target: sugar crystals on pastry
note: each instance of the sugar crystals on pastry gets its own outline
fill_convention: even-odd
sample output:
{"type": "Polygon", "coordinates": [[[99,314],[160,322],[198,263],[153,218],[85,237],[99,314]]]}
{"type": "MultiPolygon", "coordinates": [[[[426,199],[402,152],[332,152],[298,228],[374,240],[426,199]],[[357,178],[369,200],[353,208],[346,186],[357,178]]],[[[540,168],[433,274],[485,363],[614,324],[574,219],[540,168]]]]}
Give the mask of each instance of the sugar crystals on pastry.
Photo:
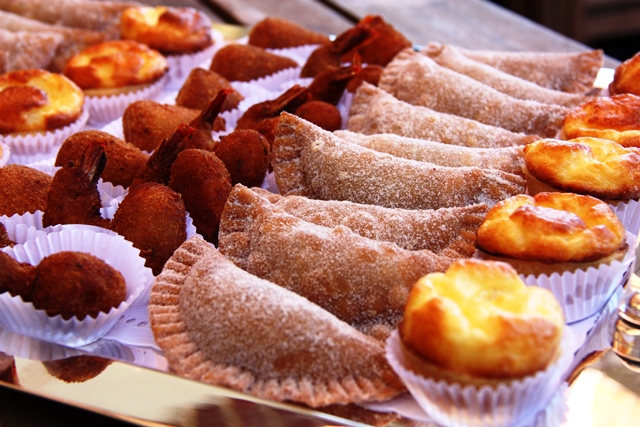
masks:
{"type": "Polygon", "coordinates": [[[365,148],[351,143],[290,114],[282,113],[272,153],[272,165],[279,190],[284,195],[291,194],[326,200],[346,200],[358,203],[371,204],[395,208],[414,209],[432,209],[481,203],[492,205],[496,202],[512,195],[524,192],[524,179],[520,176],[493,169],[485,169],[470,167],[445,167],[430,163],[404,159],[365,148]]]}
{"type": "Polygon", "coordinates": [[[520,100],[504,94],[481,82],[441,66],[426,56],[409,49],[398,54],[385,68],[379,82],[379,87],[396,97],[411,104],[424,106],[441,112],[454,114],[513,131],[549,137],[555,136],[562,126],[562,120],[569,110],[564,106],[544,104],[536,101],[520,100]]]}

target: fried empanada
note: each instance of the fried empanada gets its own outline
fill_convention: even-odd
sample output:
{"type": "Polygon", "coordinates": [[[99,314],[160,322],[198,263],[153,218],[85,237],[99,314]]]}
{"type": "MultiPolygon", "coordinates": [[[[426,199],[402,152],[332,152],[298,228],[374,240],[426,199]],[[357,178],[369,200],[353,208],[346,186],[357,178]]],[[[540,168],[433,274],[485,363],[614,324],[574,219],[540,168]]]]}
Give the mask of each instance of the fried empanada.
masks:
{"type": "Polygon", "coordinates": [[[549,137],[555,136],[561,128],[563,118],[571,110],[562,106],[545,104],[534,101],[521,100],[502,93],[483,83],[439,65],[431,59],[411,49],[406,49],[399,54],[385,68],[378,85],[382,89],[399,99],[414,105],[420,105],[442,112],[457,115],[507,129],[513,132],[519,132],[549,137]]]}
{"type": "Polygon", "coordinates": [[[526,52],[459,49],[464,55],[474,60],[487,64],[505,72],[533,82],[547,88],[573,93],[586,93],[592,90],[597,75],[604,62],[604,52],[600,49],[577,52],[526,52]]]}
{"type": "Polygon", "coordinates": [[[407,137],[436,141],[447,144],[474,147],[503,147],[527,144],[539,140],[539,136],[512,132],[500,127],[492,126],[455,115],[438,112],[426,107],[411,105],[370,84],[363,83],[357,90],[352,101],[349,117],[347,121],[347,129],[351,131],[366,134],[376,134],[389,133],[407,137]]]}
{"type": "Polygon", "coordinates": [[[404,137],[392,134],[383,134],[365,135],[349,131],[340,131],[334,131],[335,135],[348,141],[373,150],[390,154],[397,157],[424,162],[430,162],[441,166],[458,167],[476,167],[488,169],[496,169],[515,174],[523,175],[524,158],[522,146],[491,148],[475,148],[446,144],[438,142],[404,137]]]}
{"type": "Polygon", "coordinates": [[[442,66],[472,78],[508,95],[519,99],[536,101],[549,104],[556,104],[571,108],[585,102],[590,98],[580,94],[570,93],[546,88],[537,84],[497,69],[491,66],[467,57],[454,46],[431,42],[420,51],[442,66]]]}
{"type": "Polygon", "coordinates": [[[25,31],[13,32],[0,28],[0,51],[4,52],[3,71],[6,72],[29,69],[46,69],[51,65],[64,38],[61,34],[50,32],[44,32],[36,33],[25,31]]]}
{"type": "Polygon", "coordinates": [[[337,404],[388,400],[406,390],[386,361],[383,343],[361,333],[306,299],[274,284],[243,271],[196,235],[178,248],[156,280],[151,292],[149,307],[149,318],[156,341],[163,351],[173,372],[184,377],[232,389],[266,399],[301,403],[314,407],[337,404]]]}
{"type": "Polygon", "coordinates": [[[359,204],[346,201],[328,201],[311,199],[299,196],[282,196],[257,187],[251,189],[290,214],[309,222],[331,228],[341,225],[348,227],[355,233],[374,240],[390,242],[408,250],[429,250],[442,255],[453,257],[471,257],[475,251],[476,232],[488,210],[486,204],[479,204],[462,207],[443,208],[435,210],[413,210],[388,208],[372,205],[359,204]]]}
{"type": "Polygon", "coordinates": [[[284,195],[301,195],[311,198],[327,200],[348,200],[356,203],[371,204],[394,208],[415,209],[437,209],[442,207],[463,206],[479,203],[485,203],[491,206],[500,200],[525,191],[525,180],[520,176],[497,170],[468,167],[447,167],[425,162],[404,159],[365,148],[347,141],[310,123],[288,113],[282,113],[272,152],[272,164],[278,189],[284,195]]]}
{"type": "Polygon", "coordinates": [[[241,268],[252,274],[277,284],[299,294],[333,314],[341,320],[365,332],[374,334],[383,329],[389,331],[396,327],[401,317],[410,289],[418,279],[429,272],[443,271],[456,259],[435,254],[430,251],[408,251],[394,244],[365,238],[342,226],[332,228],[316,225],[290,215],[246,187],[236,186],[229,197],[220,223],[219,242],[219,251],[241,268]]]}

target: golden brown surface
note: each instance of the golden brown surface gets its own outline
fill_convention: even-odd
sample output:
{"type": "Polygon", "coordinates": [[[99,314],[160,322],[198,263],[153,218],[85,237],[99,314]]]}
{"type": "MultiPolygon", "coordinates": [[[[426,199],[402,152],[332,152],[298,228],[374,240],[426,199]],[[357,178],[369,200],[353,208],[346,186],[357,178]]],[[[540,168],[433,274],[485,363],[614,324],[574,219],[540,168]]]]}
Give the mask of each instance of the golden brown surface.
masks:
{"type": "Polygon", "coordinates": [[[182,245],[174,254],[152,288],[149,310],[151,326],[157,342],[166,356],[172,371],[182,376],[272,400],[302,403],[312,407],[359,402],[388,400],[402,392],[404,388],[386,361],[383,344],[359,332],[307,300],[281,287],[243,271],[200,238],[194,237],[182,245]]]}
{"type": "Polygon", "coordinates": [[[346,200],[359,203],[406,209],[432,209],[481,203],[492,205],[498,201],[513,195],[523,193],[525,182],[522,177],[497,170],[468,167],[445,167],[430,163],[404,159],[371,150],[349,142],[293,115],[282,113],[272,152],[272,165],[280,193],[286,195],[297,195],[326,200],[346,200]]]}
{"type": "Polygon", "coordinates": [[[391,243],[372,240],[356,234],[343,225],[330,228],[310,223],[290,215],[249,189],[236,186],[230,195],[221,220],[219,238],[219,250],[241,268],[254,275],[273,282],[309,299],[342,320],[366,332],[396,327],[410,288],[417,279],[428,272],[444,271],[453,260],[427,250],[409,251],[391,243]]]}
{"type": "Polygon", "coordinates": [[[504,128],[511,131],[550,137],[555,136],[562,126],[562,121],[570,109],[562,106],[546,104],[534,101],[522,100],[504,94],[485,84],[441,66],[431,59],[409,48],[400,53],[386,66],[379,83],[379,87],[399,99],[414,105],[424,106],[440,112],[458,115],[490,125],[504,128]]]}
{"type": "Polygon", "coordinates": [[[23,262],[19,262],[9,255],[0,251],[0,293],[7,292],[14,296],[21,296],[24,301],[32,301],[32,287],[35,276],[35,267],[29,263],[23,262]]]}
{"type": "Polygon", "coordinates": [[[366,134],[381,134],[385,133],[440,142],[447,144],[481,148],[502,147],[522,145],[538,140],[538,136],[515,133],[499,127],[489,125],[470,119],[451,114],[442,113],[426,107],[412,105],[406,102],[401,101],[388,93],[369,84],[364,83],[355,92],[347,122],[347,129],[351,131],[366,134]]]}
{"type": "Polygon", "coordinates": [[[148,159],[148,155],[132,144],[124,141],[106,132],[95,130],[84,130],[76,133],[67,138],[59,149],[55,162],[55,166],[63,166],[69,162],[79,158],[81,153],[85,150],[88,145],[95,143],[103,145],[106,156],[106,165],[100,177],[105,181],[111,182],[114,185],[120,185],[125,188],[129,187],[139,170],[144,166],[148,159]]]}
{"type": "Polygon", "coordinates": [[[504,263],[468,259],[456,261],[445,273],[429,274],[418,281],[411,291],[399,329],[402,342],[409,351],[436,368],[425,375],[454,374],[459,380],[469,375],[472,379],[507,380],[525,377],[544,369],[558,357],[564,324],[564,318],[561,307],[551,292],[540,287],[527,287],[512,267],[504,263]]]}
{"type": "Polygon", "coordinates": [[[634,147],[624,147],[612,141],[597,138],[583,137],[567,141],[552,139],[544,139],[528,145],[524,149],[526,172],[538,180],[559,190],[591,195],[606,200],[618,200],[635,199],[640,197],[640,148],[634,147]]]}
{"type": "Polygon", "coordinates": [[[640,106],[640,97],[633,94],[620,94],[609,97],[596,98],[574,109],[565,117],[561,135],[562,139],[572,139],[580,137],[589,137],[609,139],[627,147],[640,147],[640,117],[638,113],[640,106]]]}
{"type": "MultiPolygon", "coordinates": [[[[210,102],[218,93],[221,89],[232,88],[230,82],[218,74],[212,71],[197,67],[190,72],[187,78],[176,96],[176,105],[192,109],[201,110],[207,107],[210,102]]],[[[222,107],[221,111],[227,111],[235,109],[244,98],[238,91],[232,90],[228,95],[222,107]]]]}
{"type": "Polygon", "coordinates": [[[81,355],[62,359],[46,361],[42,362],[48,373],[54,377],[68,383],[75,383],[84,382],[96,377],[106,369],[112,362],[111,360],[95,356],[91,356],[81,355]]]}
{"type": "Polygon", "coordinates": [[[627,245],[625,229],[616,215],[607,204],[595,198],[576,194],[555,192],[556,193],[539,193],[533,197],[528,195],[518,195],[498,203],[490,210],[478,231],[478,247],[491,254],[505,256],[512,258],[550,263],[577,262],[587,262],[601,259],[627,245]]]}
{"type": "Polygon", "coordinates": [[[325,34],[319,33],[308,29],[292,21],[273,16],[269,16],[256,23],[250,30],[249,35],[248,44],[262,48],[279,49],[311,44],[319,44],[326,45],[330,43],[329,37],[325,34]]]}
{"type": "Polygon", "coordinates": [[[130,40],[112,40],[90,46],[75,55],[67,61],[63,70],[63,74],[73,81],[89,95],[100,95],[102,90],[117,89],[127,90],[127,88],[150,84],[157,81],[168,72],[168,63],[166,58],[156,51],[143,44],[130,40]]]}
{"type": "Polygon", "coordinates": [[[160,52],[166,55],[187,54],[201,51],[213,44],[211,21],[203,12],[190,7],[152,6],[139,6],[124,9],[120,16],[120,29],[122,38],[134,40],[160,52]]]}
{"type": "Polygon", "coordinates": [[[15,214],[21,215],[27,212],[33,213],[39,210],[44,212],[47,202],[47,194],[53,178],[49,175],[27,166],[21,165],[8,165],[0,168],[0,205],[0,215],[11,216],[15,214]]]}
{"type": "Polygon", "coordinates": [[[634,56],[626,60],[616,67],[614,74],[613,80],[609,85],[608,89],[610,94],[614,95],[628,93],[640,96],[640,84],[638,80],[640,77],[640,53],[636,53],[634,56]]]}
{"type": "Polygon", "coordinates": [[[297,63],[293,60],[289,58],[269,52],[261,48],[249,45],[235,44],[229,44],[218,51],[213,58],[211,63],[209,69],[221,75],[229,81],[250,81],[258,78],[267,76],[284,69],[298,67],[297,63]]]}
{"type": "Polygon", "coordinates": [[[8,134],[28,132],[45,132],[61,128],[75,122],[82,113],[84,102],[84,95],[78,86],[62,75],[38,69],[29,69],[10,72],[0,76],[0,134],[8,134]]]}
{"type": "MultiPolygon", "coordinates": [[[[375,15],[367,15],[360,20],[357,25],[369,27],[375,35],[369,42],[358,47],[356,50],[361,57],[363,63],[385,66],[401,51],[412,46],[412,42],[408,39],[392,25],[384,20],[381,16],[375,15]]],[[[344,61],[348,62],[352,60],[352,53],[350,52],[343,57],[344,61]]]]}
{"type": "Polygon", "coordinates": [[[333,201],[317,200],[299,196],[283,196],[257,188],[251,189],[290,214],[306,221],[319,225],[332,228],[341,225],[347,227],[356,233],[370,239],[394,243],[406,250],[429,250],[435,253],[456,258],[472,256],[475,251],[476,231],[484,219],[489,207],[483,204],[471,205],[463,207],[442,208],[435,210],[417,210],[395,209],[372,205],[359,204],[346,201],[333,201]]]}
{"type": "Polygon", "coordinates": [[[220,138],[220,142],[215,146],[214,151],[215,155],[223,162],[231,178],[231,186],[240,183],[248,187],[259,186],[263,183],[270,163],[270,145],[266,138],[256,130],[248,129],[238,129],[220,138]]]}
{"type": "Polygon", "coordinates": [[[61,315],[64,320],[76,317],[81,320],[88,316],[96,318],[100,312],[108,313],[112,308],[117,307],[125,300],[127,290],[125,280],[121,273],[99,258],[87,253],[71,251],[65,251],[52,254],[43,258],[37,266],[32,290],[33,302],[35,307],[46,311],[49,316],[61,315]]]}

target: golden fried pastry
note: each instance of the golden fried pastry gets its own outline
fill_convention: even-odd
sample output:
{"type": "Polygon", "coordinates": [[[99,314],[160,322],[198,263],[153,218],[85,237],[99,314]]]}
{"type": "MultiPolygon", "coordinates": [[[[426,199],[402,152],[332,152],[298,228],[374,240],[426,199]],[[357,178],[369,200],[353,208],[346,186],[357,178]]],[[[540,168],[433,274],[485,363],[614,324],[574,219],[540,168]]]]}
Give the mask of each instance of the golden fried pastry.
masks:
{"type": "Polygon", "coordinates": [[[110,221],[101,216],[102,201],[97,186],[98,181],[106,163],[106,155],[103,146],[96,142],[92,142],[72,160],[63,165],[55,174],[48,191],[46,207],[42,218],[42,222],[44,227],[60,224],[84,224],[107,228],[110,221]]]}
{"type": "Polygon", "coordinates": [[[75,317],[81,320],[88,316],[96,318],[100,312],[108,313],[111,309],[117,307],[125,300],[127,291],[125,279],[120,272],[99,258],[87,253],[72,251],[62,251],[44,257],[36,267],[32,291],[34,308],[45,310],[49,316],[61,315],[63,319],[69,319],[75,317]]]}
{"type": "Polygon", "coordinates": [[[20,262],[4,252],[0,251],[0,293],[7,292],[13,296],[20,296],[26,302],[32,301],[32,292],[33,282],[36,274],[34,265],[24,262],[20,262]]]}
{"type": "Polygon", "coordinates": [[[557,359],[561,351],[560,343],[564,328],[564,317],[560,305],[551,292],[538,286],[527,287],[512,267],[505,263],[467,259],[457,261],[444,273],[429,274],[419,280],[411,291],[399,330],[400,338],[409,361],[408,368],[422,375],[449,382],[458,382],[464,386],[468,384],[497,386],[503,381],[517,380],[543,370],[557,359]]]}
{"type": "Polygon", "coordinates": [[[131,40],[112,40],[90,46],[68,60],[63,70],[63,74],[76,83],[87,95],[100,96],[131,92],[154,83],[167,74],[168,68],[168,63],[165,57],[155,50],[151,49],[145,45],[131,40]]]}
{"type": "Polygon", "coordinates": [[[8,134],[52,131],[66,126],[78,120],[83,111],[84,95],[78,86],[62,75],[39,69],[24,70],[14,71],[0,76],[0,134],[8,134]]]}
{"type": "Polygon", "coordinates": [[[326,45],[330,44],[330,38],[325,34],[316,32],[300,25],[292,21],[273,16],[268,16],[255,24],[249,31],[248,44],[266,49],[276,49],[287,48],[305,45],[311,45],[315,44],[326,45]]]}
{"type": "Polygon", "coordinates": [[[566,107],[513,98],[467,76],[441,66],[431,59],[410,49],[406,49],[399,54],[386,66],[379,83],[379,87],[399,99],[414,105],[424,106],[440,112],[458,115],[490,125],[504,128],[514,132],[519,132],[549,137],[555,136],[561,128],[564,117],[570,110],[566,107]]]}
{"type": "Polygon", "coordinates": [[[337,131],[333,133],[346,141],[377,151],[390,154],[397,157],[424,162],[430,162],[441,166],[458,167],[477,167],[487,169],[496,169],[515,174],[522,175],[524,163],[523,146],[492,148],[475,148],[446,144],[438,142],[418,139],[407,138],[391,134],[383,134],[365,135],[349,131],[337,131]]]}
{"type": "Polygon", "coordinates": [[[196,236],[183,244],[171,258],[153,286],[149,306],[149,318],[156,341],[167,358],[171,371],[181,376],[276,401],[301,403],[313,407],[337,404],[388,400],[405,390],[385,359],[383,343],[361,333],[301,296],[240,269],[204,240],[196,236]]]}
{"type": "Polygon", "coordinates": [[[220,142],[215,146],[214,151],[215,155],[224,163],[231,179],[231,186],[240,183],[248,187],[259,186],[263,183],[270,163],[270,145],[266,138],[256,130],[248,129],[238,129],[220,138],[220,142]]]}
{"type": "Polygon", "coordinates": [[[491,66],[469,58],[453,46],[432,42],[420,51],[442,66],[468,76],[512,97],[525,100],[531,100],[549,104],[556,104],[568,107],[574,107],[588,100],[583,94],[575,94],[546,88],[529,81],[499,70],[491,66]]]}
{"type": "Polygon", "coordinates": [[[70,57],[78,53],[83,49],[91,45],[105,41],[107,36],[103,32],[86,29],[69,27],[60,25],[50,24],[21,16],[10,12],[0,11],[0,20],[2,23],[2,28],[15,33],[26,32],[30,38],[35,38],[40,35],[52,34],[56,34],[61,37],[60,41],[53,44],[46,45],[29,44],[30,49],[24,49],[27,47],[21,43],[16,45],[16,49],[22,51],[23,53],[16,52],[16,54],[37,56],[50,51],[51,46],[55,45],[55,52],[48,64],[41,63],[39,66],[32,66],[26,68],[42,68],[52,72],[61,73],[66,62],[70,57]],[[37,48],[40,52],[34,52],[37,48]]]}
{"type": "Polygon", "coordinates": [[[189,74],[176,96],[176,105],[191,109],[201,110],[207,107],[213,98],[218,94],[221,89],[231,89],[220,111],[229,111],[235,109],[244,98],[237,90],[233,89],[229,81],[213,71],[198,67],[195,67],[189,74]]]}
{"type": "Polygon", "coordinates": [[[217,244],[220,219],[228,196],[232,189],[232,180],[222,160],[212,153],[201,149],[186,149],[178,154],[176,159],[171,166],[170,178],[168,183],[169,187],[180,194],[184,202],[185,208],[191,217],[198,233],[211,243],[217,244]]]}
{"type": "Polygon", "coordinates": [[[605,97],[596,98],[574,109],[566,115],[560,135],[562,139],[572,139],[580,137],[589,137],[609,139],[616,142],[625,147],[640,147],[640,118],[638,114],[640,107],[640,96],[628,93],[605,97]]]}
{"type": "Polygon", "coordinates": [[[103,32],[110,39],[119,37],[119,21],[121,12],[126,8],[138,4],[131,1],[102,1],[98,2],[89,0],[32,0],[26,1],[0,0],[0,9],[32,19],[52,24],[75,28],[80,28],[103,32]]]}
{"type": "Polygon", "coordinates": [[[282,113],[272,152],[272,166],[280,193],[286,195],[291,194],[326,200],[347,200],[357,203],[372,204],[394,208],[415,209],[432,209],[481,203],[493,204],[512,195],[523,193],[525,181],[522,177],[497,170],[468,167],[445,167],[430,163],[404,159],[371,150],[349,142],[293,115],[282,113]]]}
{"type": "Polygon", "coordinates": [[[52,177],[45,173],[24,165],[12,164],[0,168],[0,205],[0,215],[11,216],[15,214],[21,215],[27,212],[34,213],[37,211],[45,211],[47,203],[47,195],[52,181],[52,177]]]}
{"type": "Polygon", "coordinates": [[[609,85],[608,90],[611,95],[615,95],[627,93],[640,96],[640,85],[637,80],[640,76],[640,52],[626,60],[617,66],[614,75],[613,80],[609,85]]]}
{"type": "Polygon", "coordinates": [[[121,37],[142,43],[166,55],[187,54],[197,52],[205,49],[213,44],[211,21],[203,12],[190,7],[152,6],[137,6],[124,9],[120,16],[120,25],[121,37]]]}
{"type": "Polygon", "coordinates": [[[503,147],[527,144],[540,139],[538,136],[512,132],[499,127],[487,125],[474,120],[450,114],[441,113],[425,107],[415,106],[399,100],[385,91],[364,82],[356,91],[351,106],[347,126],[348,130],[365,134],[395,134],[406,137],[436,141],[448,144],[472,147],[503,147]]]}
{"type": "Polygon", "coordinates": [[[488,210],[487,205],[481,204],[458,207],[424,210],[391,209],[379,206],[359,204],[346,201],[317,200],[299,196],[283,196],[257,188],[251,189],[273,203],[279,208],[296,217],[315,224],[331,228],[341,225],[347,227],[357,234],[375,240],[391,242],[407,250],[429,250],[435,253],[452,257],[471,257],[475,251],[476,231],[488,210]]]}
{"type": "MultiPolygon", "coordinates": [[[[170,104],[165,104],[150,100],[140,100],[132,103],[126,108],[123,114],[122,121],[124,139],[144,151],[151,152],[156,149],[161,142],[172,134],[180,124],[190,123],[200,115],[201,111],[170,104]]],[[[213,124],[213,130],[218,131],[226,129],[224,119],[217,117],[213,124]]]]}
{"type": "Polygon", "coordinates": [[[547,88],[573,93],[586,93],[591,91],[598,73],[604,62],[604,52],[599,49],[577,52],[527,52],[460,49],[464,55],[474,60],[487,64],[505,72],[530,81],[547,88]]]}
{"type": "Polygon", "coordinates": [[[482,252],[493,256],[497,259],[511,263],[522,274],[538,274],[542,272],[547,274],[551,271],[573,271],[579,268],[584,269],[588,266],[623,258],[627,248],[625,229],[616,215],[607,204],[593,197],[571,193],[543,192],[532,196],[521,194],[497,203],[489,212],[477,233],[477,244],[482,252]]]}
{"type": "Polygon", "coordinates": [[[80,355],[61,359],[46,361],[42,362],[48,373],[54,377],[59,379],[67,383],[78,383],[87,381],[96,377],[104,371],[112,362],[111,360],[95,356],[80,355]]]}
{"type": "Polygon", "coordinates": [[[57,52],[61,47],[64,41],[64,37],[62,34],[51,32],[10,31],[0,27],[0,74],[18,70],[37,69],[49,69],[55,60],[57,52]]]}
{"type": "Polygon", "coordinates": [[[583,137],[567,141],[552,139],[543,139],[524,147],[524,154],[529,193],[534,194],[541,191],[564,191],[590,195],[605,200],[621,200],[636,199],[640,197],[640,147],[624,147],[615,142],[600,138],[583,137]]]}
{"type": "Polygon", "coordinates": [[[55,162],[55,166],[64,166],[69,162],[79,158],[82,152],[91,144],[98,144],[104,147],[106,158],[106,164],[100,176],[105,181],[111,182],[114,185],[120,185],[126,188],[130,185],[138,172],[147,162],[149,155],[143,152],[138,148],[132,144],[124,141],[106,132],[95,130],[85,130],[76,133],[67,138],[58,151],[55,162]]]}
{"type": "Polygon", "coordinates": [[[159,274],[165,263],[173,253],[186,239],[186,210],[181,195],[164,185],[152,182],[146,182],[129,191],[120,204],[110,224],[110,228],[131,242],[135,248],[140,249],[140,255],[146,260],[144,265],[151,269],[154,275],[159,274]]]}
{"type": "Polygon", "coordinates": [[[290,58],[269,52],[261,48],[249,45],[236,44],[234,43],[221,48],[214,56],[210,65],[209,69],[219,74],[230,81],[249,81],[270,75],[282,70],[290,68],[294,68],[298,66],[297,62],[290,58]]]}
{"type": "Polygon", "coordinates": [[[275,283],[299,294],[333,314],[340,319],[366,332],[388,328],[392,329],[396,326],[410,288],[417,279],[428,272],[444,271],[455,258],[438,255],[428,250],[409,251],[391,243],[372,240],[356,234],[343,225],[332,228],[316,225],[290,215],[249,189],[236,187],[237,191],[230,193],[220,224],[219,241],[220,252],[245,271],[275,283]]]}

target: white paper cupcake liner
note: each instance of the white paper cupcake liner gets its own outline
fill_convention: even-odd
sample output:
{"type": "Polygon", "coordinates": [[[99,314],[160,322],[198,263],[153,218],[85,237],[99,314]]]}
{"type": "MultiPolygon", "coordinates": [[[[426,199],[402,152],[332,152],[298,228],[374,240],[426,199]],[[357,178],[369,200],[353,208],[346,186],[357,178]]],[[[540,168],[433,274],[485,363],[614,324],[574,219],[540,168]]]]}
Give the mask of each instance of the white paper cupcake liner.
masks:
{"type": "Polygon", "coordinates": [[[82,129],[87,123],[89,116],[88,109],[86,105],[84,111],[76,121],[64,127],[51,132],[13,136],[0,136],[0,141],[6,144],[10,147],[11,153],[8,163],[13,164],[21,164],[25,165],[56,156],[58,149],[68,137],[82,129]]]}
{"type": "Polygon", "coordinates": [[[166,56],[169,66],[167,87],[171,89],[179,89],[187,78],[192,69],[201,66],[208,68],[214,55],[220,48],[221,43],[215,43],[204,50],[190,54],[180,55],[170,55],[166,56]]]}
{"type": "Polygon", "coordinates": [[[638,200],[630,200],[627,202],[620,202],[614,205],[610,205],[622,223],[626,230],[635,235],[640,235],[640,204],[638,200]]]}
{"type": "Polygon", "coordinates": [[[11,154],[11,150],[9,146],[7,144],[0,142],[0,167],[1,167],[5,166],[8,162],[11,154]]]}
{"type": "Polygon", "coordinates": [[[636,236],[627,232],[627,241],[630,247],[622,261],[614,261],[609,264],[603,264],[596,268],[592,267],[586,270],[578,270],[574,272],[565,272],[561,274],[520,276],[527,286],[538,286],[550,290],[559,302],[563,309],[566,322],[571,323],[582,320],[600,311],[607,302],[617,287],[622,286],[636,257],[636,236]]]}
{"type": "Polygon", "coordinates": [[[8,330],[47,341],[73,347],[86,345],[102,337],[108,332],[131,305],[149,290],[153,282],[153,275],[150,269],[144,266],[144,260],[133,246],[121,236],[81,229],[53,232],[12,248],[1,249],[21,262],[27,262],[35,266],[44,258],[50,254],[62,251],[76,251],[89,253],[103,260],[123,274],[127,287],[126,300],[117,307],[112,309],[107,313],[100,312],[96,319],[88,316],[83,320],[73,319],[65,320],[59,315],[51,317],[43,310],[35,309],[32,303],[25,303],[21,297],[14,297],[7,293],[0,294],[0,326],[8,330]]]}
{"type": "MultiPolygon", "coordinates": [[[[47,234],[64,230],[86,229],[98,233],[104,233],[114,235],[118,234],[111,230],[101,227],[83,224],[59,224],[47,227],[43,226],[43,211],[37,211],[33,213],[28,212],[20,215],[16,214],[12,216],[0,216],[0,223],[4,224],[10,238],[17,243],[23,243],[28,240],[32,240],[31,236],[39,237],[42,233],[47,234]],[[18,241],[12,237],[12,232],[13,234],[22,241],[18,241]]],[[[116,207],[109,206],[101,209],[101,216],[104,218],[112,218],[115,211],[116,207]]]]}
{"type": "Polygon", "coordinates": [[[166,75],[152,84],[136,91],[121,94],[106,96],[86,96],[85,98],[89,114],[89,124],[95,126],[108,123],[122,116],[127,106],[136,101],[147,99],[152,99],[160,94],[168,81],[168,75],[166,75]]]}
{"type": "Polygon", "coordinates": [[[547,405],[561,385],[563,375],[573,358],[573,352],[569,350],[573,345],[573,336],[566,327],[562,342],[562,353],[556,362],[537,374],[493,388],[488,386],[476,387],[438,381],[418,375],[405,366],[405,359],[398,332],[394,331],[387,341],[386,356],[391,366],[406,386],[413,397],[430,419],[441,425],[449,427],[458,426],[477,427],[503,427],[520,425],[524,421],[534,416],[547,405]]]}
{"type": "Polygon", "coordinates": [[[284,56],[294,60],[302,67],[306,62],[313,51],[322,45],[315,44],[313,45],[304,45],[295,47],[287,48],[270,49],[270,48],[264,49],[267,51],[273,53],[277,55],[284,56]]]}

